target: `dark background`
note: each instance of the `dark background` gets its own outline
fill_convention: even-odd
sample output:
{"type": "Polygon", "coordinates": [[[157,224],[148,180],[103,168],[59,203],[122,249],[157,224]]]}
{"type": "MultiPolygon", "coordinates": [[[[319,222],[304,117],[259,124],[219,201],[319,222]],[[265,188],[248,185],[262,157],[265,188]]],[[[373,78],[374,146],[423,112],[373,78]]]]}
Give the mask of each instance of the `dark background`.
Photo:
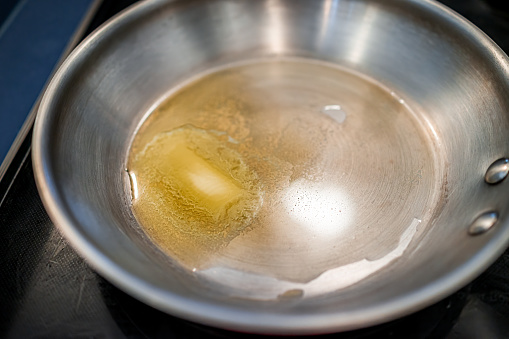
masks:
{"type": "MultiPolygon", "coordinates": [[[[13,148],[17,149],[18,144],[14,142],[44,86],[58,61],[70,43],[74,32],[94,0],[0,0],[0,165],[7,155],[11,145],[16,144],[13,148]]],[[[0,168],[0,180],[2,180],[3,164],[0,168]]]]}
{"type": "MultiPolygon", "coordinates": [[[[98,275],[78,256],[57,231],[44,210],[36,189],[30,159],[30,135],[22,146],[8,173],[0,185],[0,193],[8,191],[0,205],[0,294],[0,338],[249,338],[255,335],[235,333],[194,324],[162,313],[132,298],[115,287],[98,275]]],[[[509,338],[509,250],[502,257],[476,280],[453,295],[430,307],[404,318],[385,324],[361,330],[325,336],[332,338],[442,338],[450,339],[485,338],[509,338]]],[[[507,52],[509,48],[509,17],[506,3],[480,0],[444,0],[443,2],[476,24],[507,52]]],[[[135,1],[112,1],[104,0],[85,35],[89,33],[109,17],[135,1]]],[[[0,23],[4,20],[16,1],[12,0],[0,0],[0,23]]]]}

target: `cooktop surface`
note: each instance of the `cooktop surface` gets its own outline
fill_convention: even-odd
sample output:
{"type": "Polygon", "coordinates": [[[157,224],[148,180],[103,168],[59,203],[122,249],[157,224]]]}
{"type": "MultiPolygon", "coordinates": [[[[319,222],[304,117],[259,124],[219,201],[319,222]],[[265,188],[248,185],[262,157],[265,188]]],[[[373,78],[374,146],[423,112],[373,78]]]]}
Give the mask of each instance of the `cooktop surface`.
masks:
{"type": "MultiPolygon", "coordinates": [[[[176,318],[149,307],[121,291],[97,274],[69,245],[58,232],[44,210],[35,185],[30,157],[30,132],[21,144],[0,185],[0,263],[0,337],[11,338],[240,338],[249,338],[258,336],[212,328],[176,318]]],[[[356,331],[325,335],[332,338],[461,338],[509,338],[509,249],[477,279],[459,291],[439,302],[419,312],[388,323],[356,331]]],[[[444,0],[443,2],[467,18],[479,27],[507,52],[509,52],[509,16],[506,4],[480,0],[444,0]]],[[[114,14],[136,1],[132,0],[103,0],[81,35],[85,36],[114,14]]]]}

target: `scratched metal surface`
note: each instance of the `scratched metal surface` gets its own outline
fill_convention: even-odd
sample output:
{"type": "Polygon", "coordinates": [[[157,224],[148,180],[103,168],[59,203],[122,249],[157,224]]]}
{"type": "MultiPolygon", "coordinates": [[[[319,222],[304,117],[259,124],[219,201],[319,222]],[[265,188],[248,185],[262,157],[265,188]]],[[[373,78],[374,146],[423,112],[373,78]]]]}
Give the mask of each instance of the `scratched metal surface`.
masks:
{"type": "MultiPolygon", "coordinates": [[[[201,338],[205,337],[224,338],[250,338],[254,336],[204,327],[166,315],[139,302],[117,289],[94,272],[74,251],[59,234],[45,212],[36,190],[31,167],[31,162],[29,158],[22,164],[21,169],[0,209],[0,338],[201,338]]],[[[509,331],[509,250],[480,277],[471,284],[448,298],[420,312],[387,324],[348,333],[328,335],[333,338],[444,338],[450,339],[479,338],[506,338],[509,331]]],[[[449,5],[478,25],[504,49],[509,52],[509,16],[500,10],[496,11],[480,0],[443,0],[449,5]]],[[[98,24],[129,1],[107,1],[105,7],[91,26],[98,24]]]]}
{"type": "MultiPolygon", "coordinates": [[[[97,274],[74,251],[56,230],[45,212],[37,193],[31,169],[31,162],[29,158],[23,166],[7,198],[0,209],[0,275],[0,337],[11,338],[192,338],[250,338],[255,336],[208,328],[169,316],[145,305],[120,291],[97,274]]],[[[348,333],[328,335],[333,338],[481,338],[506,338],[509,328],[506,320],[509,315],[509,250],[489,270],[473,283],[446,299],[416,314],[382,325],[348,333]]]]}

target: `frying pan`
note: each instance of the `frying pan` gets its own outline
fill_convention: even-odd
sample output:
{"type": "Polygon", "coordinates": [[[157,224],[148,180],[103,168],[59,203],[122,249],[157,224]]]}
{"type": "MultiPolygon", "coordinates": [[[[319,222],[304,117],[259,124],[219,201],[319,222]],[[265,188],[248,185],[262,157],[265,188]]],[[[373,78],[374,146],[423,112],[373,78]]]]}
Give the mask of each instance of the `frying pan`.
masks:
{"type": "MultiPolygon", "coordinates": [[[[232,330],[277,334],[308,334],[350,330],[383,322],[417,311],[455,291],[476,277],[506,249],[509,239],[507,171],[509,115],[509,64],[507,56],[484,34],[460,16],[437,2],[424,0],[329,0],[208,0],[166,1],[150,0],[139,3],[109,21],[77,47],[54,76],[42,100],[33,137],[33,161],[37,185],[47,211],[64,236],[97,271],[120,288],[153,307],[186,319],[232,330]],[[218,264],[194,271],[155,243],[133,213],[132,181],[126,171],[134,138],[165,100],[219,72],[242,72],[246,87],[258,93],[254,104],[269,110],[273,103],[279,108],[268,115],[251,110],[246,128],[264,142],[250,144],[250,149],[261,150],[279,130],[276,121],[289,120],[285,142],[266,148],[269,156],[285,160],[294,170],[305,157],[309,166],[326,175],[326,182],[293,172],[280,186],[280,199],[264,199],[282,208],[276,218],[261,218],[220,249],[218,264]],[[303,150],[290,160],[290,150],[303,150]],[[323,138],[329,132],[337,137],[323,138]],[[300,127],[292,130],[296,120],[300,127]]],[[[175,120],[171,113],[157,120],[170,129],[193,121],[175,120]]],[[[243,94],[232,86],[210,88],[233,97],[243,94]]],[[[271,173],[284,174],[287,166],[274,166],[271,173]]],[[[230,133],[234,123],[217,132],[230,133]]],[[[209,119],[213,121],[218,113],[211,109],[209,119]]]]}

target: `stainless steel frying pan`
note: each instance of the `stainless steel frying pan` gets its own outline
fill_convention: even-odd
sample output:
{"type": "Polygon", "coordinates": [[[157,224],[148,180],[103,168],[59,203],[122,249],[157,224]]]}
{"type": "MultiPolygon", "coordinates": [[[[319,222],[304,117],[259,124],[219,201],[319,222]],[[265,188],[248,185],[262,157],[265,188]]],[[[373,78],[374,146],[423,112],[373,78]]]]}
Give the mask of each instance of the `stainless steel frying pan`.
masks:
{"type": "MultiPolygon", "coordinates": [[[[33,138],[33,159],[38,188],[51,218],[74,247],[98,271],[117,286],[150,305],[174,315],[205,324],[241,331],[286,334],[319,333],[348,330],[384,322],[416,311],[452,293],[476,277],[505,250],[509,240],[507,161],[509,154],[509,59],[489,38],[460,16],[432,0],[356,0],[223,0],[157,1],[143,1],[116,17],[80,44],[57,72],[42,100],[33,138]],[[268,109],[278,107],[271,116],[251,111],[246,128],[262,142],[253,143],[251,149],[263,149],[281,129],[277,122],[283,116],[302,125],[285,124],[286,143],[275,144],[266,151],[289,166],[273,167],[279,176],[292,169],[282,185],[278,212],[262,220],[221,248],[217,265],[194,271],[153,243],[133,214],[130,181],[126,170],[132,138],[156,106],[177,88],[212,71],[254,64],[244,75],[246,89],[256,91],[259,101],[244,104],[268,109]],[[312,179],[295,170],[300,167],[323,172],[327,180],[312,179]],[[304,156],[290,155],[288,150],[302,150],[304,156]]],[[[218,86],[224,96],[242,95],[238,89],[218,86]]],[[[169,128],[178,127],[171,114],[160,121],[169,128]]],[[[211,110],[209,120],[214,121],[216,112],[211,110]]]]}

